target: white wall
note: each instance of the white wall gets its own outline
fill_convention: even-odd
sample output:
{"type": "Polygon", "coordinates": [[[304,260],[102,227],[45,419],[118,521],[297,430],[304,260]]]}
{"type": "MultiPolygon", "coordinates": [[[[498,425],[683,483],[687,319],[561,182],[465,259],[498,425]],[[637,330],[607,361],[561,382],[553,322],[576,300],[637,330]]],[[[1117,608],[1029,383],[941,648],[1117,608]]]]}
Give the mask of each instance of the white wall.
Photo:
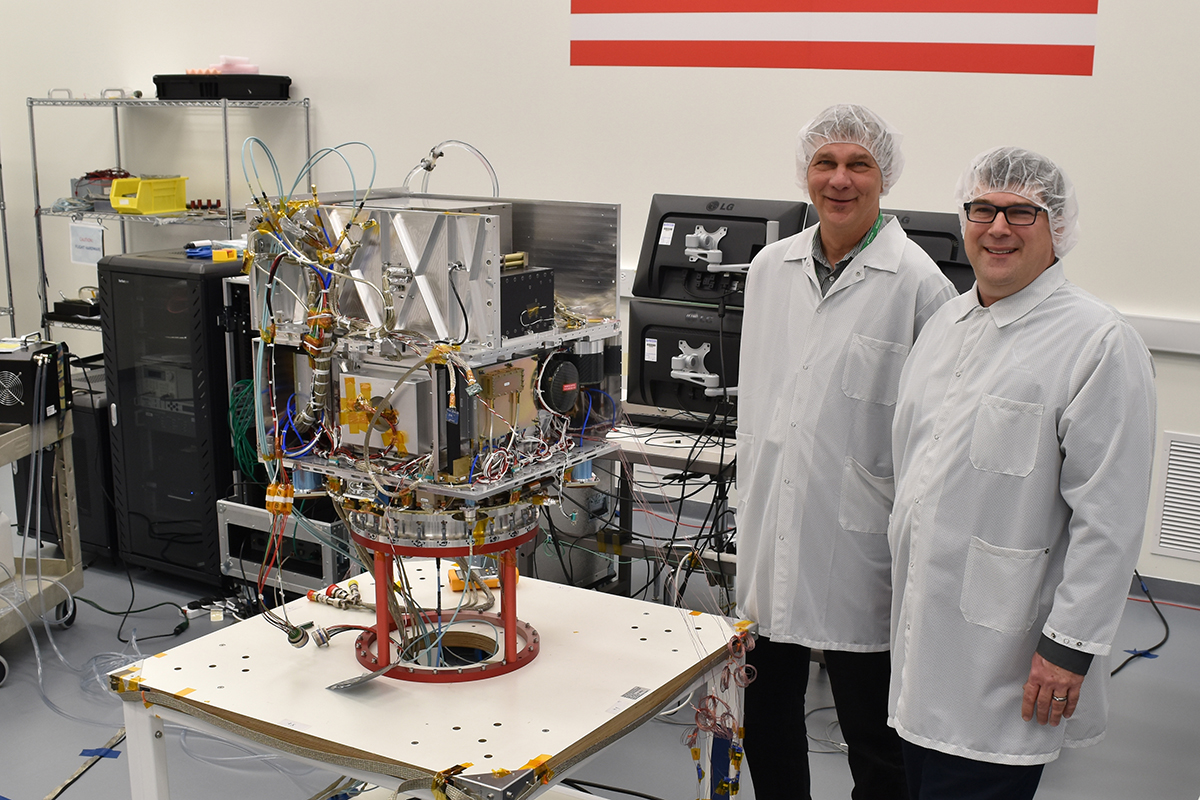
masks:
{"type": "MultiPolygon", "coordinates": [[[[507,196],[619,202],[623,211],[622,263],[633,266],[653,192],[783,198],[796,196],[792,150],[795,131],[813,114],[833,102],[865,102],[905,133],[906,173],[886,202],[893,207],[947,211],[957,174],[973,154],[996,144],[1019,144],[1059,160],[1079,187],[1085,235],[1066,265],[1071,279],[1128,313],[1200,322],[1200,269],[1191,247],[1198,165],[1200,61],[1193,54],[1200,4],[1182,0],[1102,1],[1093,77],[830,71],[600,68],[569,67],[569,0],[507,2],[378,0],[333,6],[317,2],[181,4],[98,0],[90,3],[8,4],[0,36],[0,134],[19,331],[37,327],[26,97],[60,86],[92,94],[117,85],[153,92],[152,75],[210,64],[222,53],[250,56],[265,72],[291,75],[294,96],[313,99],[314,143],[325,146],[356,138],[373,145],[379,160],[378,186],[397,185],[431,146],[448,137],[467,140],[489,155],[507,196]]],[[[1169,429],[1200,434],[1200,358],[1172,356],[1159,368],[1160,420],[1169,429]]],[[[108,135],[103,121],[90,131],[52,133],[60,175],[45,194],[67,194],[66,177],[111,164],[95,137],[108,135]]],[[[489,187],[477,163],[459,150],[433,173],[431,190],[483,194],[489,187]]],[[[1144,554],[1142,568],[1148,574],[1200,584],[1200,564],[1144,554]]],[[[165,121],[160,141],[137,140],[144,153],[173,141],[185,150],[205,144],[165,121]]],[[[330,165],[319,174],[322,189],[347,188],[340,168],[330,165]]],[[[51,286],[51,297],[95,279],[63,272],[71,277],[51,286]]],[[[294,133],[281,121],[270,134],[283,146],[294,133]]],[[[39,127],[39,163],[53,159],[39,127]]],[[[48,237],[66,237],[62,227],[47,221],[48,237]]]]}

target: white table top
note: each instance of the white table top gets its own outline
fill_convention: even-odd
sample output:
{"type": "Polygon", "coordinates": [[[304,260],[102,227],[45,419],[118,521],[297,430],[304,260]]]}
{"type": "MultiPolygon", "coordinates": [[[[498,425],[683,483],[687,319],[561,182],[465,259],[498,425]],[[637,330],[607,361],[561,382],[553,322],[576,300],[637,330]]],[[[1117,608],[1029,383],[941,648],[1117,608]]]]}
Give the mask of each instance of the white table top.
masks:
{"type": "MultiPolygon", "coordinates": [[[[114,677],[125,700],[158,702],[276,747],[334,763],[364,762],[375,772],[407,778],[469,763],[466,773],[521,769],[540,762],[557,772],[643,722],[712,667],[724,663],[727,643],[738,626],[726,618],[521,577],[517,591],[517,617],[538,630],[541,651],[531,663],[509,674],[464,683],[425,684],[380,677],[345,692],[329,691],[325,686],[366,672],[353,656],[356,633],[336,635],[328,648],[292,648],[282,633],[258,616],[149,658],[114,677]]],[[[362,610],[342,610],[300,599],[287,606],[292,623],[372,625],[375,616],[362,610]]],[[[406,567],[424,602],[432,606],[436,571],[432,560],[410,560],[406,567]]],[[[371,576],[358,576],[365,597],[373,597],[371,576]]],[[[452,605],[458,595],[446,592],[442,605],[452,605]]]]}
{"type": "Polygon", "coordinates": [[[631,463],[637,463],[674,469],[682,469],[709,474],[727,473],[732,478],[731,466],[736,456],[736,444],[732,437],[724,439],[712,436],[700,436],[694,433],[641,427],[622,427],[609,434],[608,442],[619,447],[618,455],[606,457],[612,459],[621,458],[631,463]]]}

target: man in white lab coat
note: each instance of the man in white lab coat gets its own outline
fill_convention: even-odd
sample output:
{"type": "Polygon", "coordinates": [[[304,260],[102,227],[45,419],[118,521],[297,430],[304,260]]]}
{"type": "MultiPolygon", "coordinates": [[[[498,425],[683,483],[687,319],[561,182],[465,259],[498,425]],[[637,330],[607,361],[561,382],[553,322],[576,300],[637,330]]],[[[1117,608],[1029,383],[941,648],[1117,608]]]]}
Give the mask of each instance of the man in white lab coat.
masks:
{"type": "Polygon", "coordinates": [[[823,649],[858,800],[889,800],[908,796],[899,740],[886,723],[889,652],[890,561],[886,533],[893,498],[891,425],[900,370],[925,321],[956,292],[931,259],[906,236],[895,217],[880,214],[880,201],[901,173],[900,136],[868,108],[841,104],[825,110],[799,133],[796,176],[819,216],[819,225],[764,248],[752,262],[746,288],[739,375],[737,593],[739,614],[759,624],[760,639],[748,658],[758,677],[745,691],[745,753],[756,796],[765,800],[810,796],[804,702],[811,648],[823,649]]]}
{"type": "Polygon", "coordinates": [[[902,738],[913,800],[1017,800],[1034,797],[1044,764],[1056,758],[1061,747],[1094,744],[1105,731],[1110,650],[1139,552],[1148,499],[1156,410],[1151,358],[1139,336],[1116,311],[1066,280],[1062,260],[1078,239],[1078,208],[1071,184],[1058,166],[1043,156],[1017,148],[995,148],[976,157],[957,187],[966,249],[977,277],[975,289],[945,304],[927,325],[903,370],[895,416],[896,505],[888,532],[893,554],[892,680],[888,719],[902,738]]]}

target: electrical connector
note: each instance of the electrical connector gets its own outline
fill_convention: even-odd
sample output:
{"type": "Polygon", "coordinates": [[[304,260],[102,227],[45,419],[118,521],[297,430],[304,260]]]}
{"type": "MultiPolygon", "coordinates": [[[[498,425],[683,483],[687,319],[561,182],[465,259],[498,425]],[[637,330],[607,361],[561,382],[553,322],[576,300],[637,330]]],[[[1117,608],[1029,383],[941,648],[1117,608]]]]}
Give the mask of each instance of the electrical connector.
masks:
{"type": "Polygon", "coordinates": [[[290,483],[280,483],[276,482],[269,485],[266,492],[266,500],[265,507],[267,511],[273,515],[284,516],[290,515],[294,499],[294,486],[290,483]]]}

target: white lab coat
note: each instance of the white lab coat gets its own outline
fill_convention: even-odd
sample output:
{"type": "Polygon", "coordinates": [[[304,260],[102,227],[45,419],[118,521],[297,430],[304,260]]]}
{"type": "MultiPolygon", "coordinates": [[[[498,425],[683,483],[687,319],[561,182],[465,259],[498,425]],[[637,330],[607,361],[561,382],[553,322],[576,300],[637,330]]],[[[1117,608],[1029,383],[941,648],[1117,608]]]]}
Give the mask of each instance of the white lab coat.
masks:
{"type": "Polygon", "coordinates": [[[1105,728],[1110,649],[1139,552],[1146,511],[1155,431],[1155,394],[1150,356],[1138,335],[1115,310],[1066,281],[1061,263],[1053,265],[1025,289],[984,309],[973,290],[947,303],[929,322],[911,354],[901,379],[894,431],[897,495],[889,536],[894,554],[892,673],[889,720],[903,738],[924,747],[980,761],[1024,765],[1053,761],[1062,746],[1082,746],[1099,740],[1105,728]],[[1074,716],[1055,728],[1021,720],[1022,692],[1041,635],[1094,656],[1074,716]]]}
{"type": "Polygon", "coordinates": [[[893,498],[891,426],[900,371],[921,328],[937,308],[956,294],[951,284],[893,218],[844,269],[825,297],[821,296],[811,257],[814,227],[762,249],[749,271],[740,353],[737,444],[737,595],[739,615],[759,623],[761,633],[774,640],[825,649],[867,652],[887,651],[890,592],[890,558],[885,534],[893,498]]]}

